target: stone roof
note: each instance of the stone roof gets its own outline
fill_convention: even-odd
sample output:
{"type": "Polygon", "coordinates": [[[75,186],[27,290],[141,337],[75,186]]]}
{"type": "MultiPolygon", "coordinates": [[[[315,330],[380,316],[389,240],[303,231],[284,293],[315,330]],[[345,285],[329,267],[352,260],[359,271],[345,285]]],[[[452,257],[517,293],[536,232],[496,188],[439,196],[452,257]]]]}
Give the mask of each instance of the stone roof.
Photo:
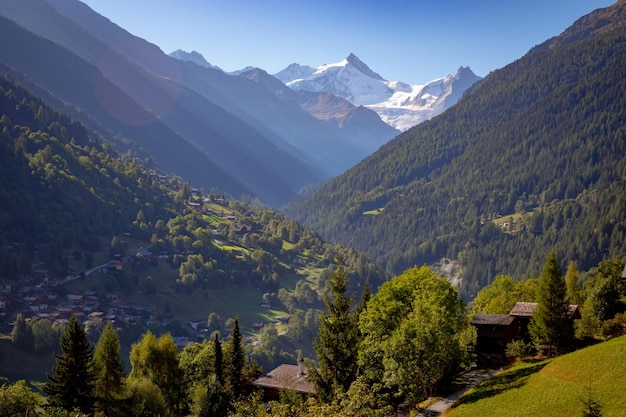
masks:
{"type": "Polygon", "coordinates": [[[471,323],[473,325],[488,325],[507,326],[511,324],[515,319],[513,316],[501,314],[477,314],[472,318],[471,323]]]}
{"type": "Polygon", "coordinates": [[[298,365],[294,365],[282,364],[273,370],[262,376],[253,382],[253,385],[263,388],[272,388],[279,389],[283,388],[292,389],[299,393],[310,394],[315,394],[314,384],[307,379],[308,372],[306,367],[302,367],[302,374],[300,374],[298,365]]]}

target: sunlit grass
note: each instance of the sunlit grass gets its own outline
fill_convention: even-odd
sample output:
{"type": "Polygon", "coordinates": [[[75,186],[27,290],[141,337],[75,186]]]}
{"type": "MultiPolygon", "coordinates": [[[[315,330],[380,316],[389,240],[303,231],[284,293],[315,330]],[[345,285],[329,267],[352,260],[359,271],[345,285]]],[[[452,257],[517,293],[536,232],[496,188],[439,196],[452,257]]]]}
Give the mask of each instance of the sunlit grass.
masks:
{"type": "Polygon", "coordinates": [[[461,398],[457,407],[447,412],[445,417],[488,416],[511,417],[543,416],[548,417],[566,417],[580,415],[583,407],[582,398],[587,398],[590,388],[594,398],[603,406],[603,416],[626,416],[626,397],[624,393],[626,389],[626,335],[564,356],[540,363],[518,365],[485,382],[469,392],[461,398]]]}

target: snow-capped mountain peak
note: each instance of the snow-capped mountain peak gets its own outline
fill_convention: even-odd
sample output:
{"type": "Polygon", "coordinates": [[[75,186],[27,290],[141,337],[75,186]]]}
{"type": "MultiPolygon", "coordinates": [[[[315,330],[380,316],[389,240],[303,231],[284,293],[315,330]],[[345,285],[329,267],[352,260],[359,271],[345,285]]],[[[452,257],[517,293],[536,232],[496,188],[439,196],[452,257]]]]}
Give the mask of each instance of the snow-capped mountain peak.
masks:
{"type": "Polygon", "coordinates": [[[373,71],[357,57],[351,53],[347,58],[339,62],[330,64],[323,64],[314,69],[296,64],[291,65],[274,76],[282,81],[292,89],[317,92],[328,92],[345,99],[358,106],[380,101],[391,94],[382,77],[373,71]]]}
{"type": "Polygon", "coordinates": [[[278,79],[285,84],[293,80],[306,78],[310,76],[317,71],[312,67],[300,65],[296,63],[292,63],[287,67],[283,70],[278,73],[274,74],[273,76],[278,79]]]}
{"type": "Polygon", "coordinates": [[[383,120],[396,129],[405,130],[439,114],[455,103],[466,89],[479,79],[469,68],[460,67],[455,76],[449,75],[433,80],[422,85],[413,85],[399,81],[388,81],[372,70],[355,55],[351,53],[345,60],[331,64],[323,64],[315,68],[293,64],[274,76],[293,89],[316,92],[327,92],[345,99],[357,106],[362,105],[376,111],[383,120]]]}
{"type": "Polygon", "coordinates": [[[356,69],[365,75],[377,80],[381,81],[385,81],[379,74],[373,71],[355,55],[351,52],[346,59],[347,64],[352,65],[356,69]]]}
{"type": "Polygon", "coordinates": [[[176,59],[184,61],[189,61],[194,63],[200,66],[216,69],[221,71],[220,68],[212,65],[205,59],[203,55],[196,51],[189,52],[179,49],[170,53],[169,56],[176,59]]]}

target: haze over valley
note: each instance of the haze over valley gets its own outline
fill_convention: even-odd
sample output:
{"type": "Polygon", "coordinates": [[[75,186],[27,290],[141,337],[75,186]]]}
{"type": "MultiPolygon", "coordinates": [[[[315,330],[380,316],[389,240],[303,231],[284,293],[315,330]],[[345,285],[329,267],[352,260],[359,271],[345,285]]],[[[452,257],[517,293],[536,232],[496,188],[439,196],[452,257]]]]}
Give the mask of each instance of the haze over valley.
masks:
{"type": "Polygon", "coordinates": [[[416,415],[431,405],[428,399],[450,395],[472,382],[491,377],[444,415],[489,415],[494,406],[508,416],[532,403],[548,404],[547,415],[562,416],[601,410],[616,416],[626,405],[611,392],[623,390],[626,370],[620,358],[626,324],[626,97],[626,0],[612,4],[530,3],[533,15],[512,4],[473,7],[455,0],[443,8],[402,2],[382,8],[376,1],[349,8],[346,2],[303,3],[288,12],[278,3],[191,1],[177,4],[85,0],[0,0],[0,40],[0,76],[0,417],[5,415],[338,416],[416,415]],[[537,388],[550,378],[562,385],[558,400],[537,388]],[[613,366],[595,366],[600,357],[614,357],[613,366]]]}

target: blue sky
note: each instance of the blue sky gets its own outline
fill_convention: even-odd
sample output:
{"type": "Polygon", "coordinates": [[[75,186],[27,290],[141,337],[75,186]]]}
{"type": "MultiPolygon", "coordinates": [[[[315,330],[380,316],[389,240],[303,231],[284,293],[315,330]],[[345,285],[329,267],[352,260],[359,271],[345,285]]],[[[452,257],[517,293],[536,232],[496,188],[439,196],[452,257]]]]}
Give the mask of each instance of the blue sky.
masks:
{"type": "Polygon", "coordinates": [[[598,8],[611,5],[615,1],[599,0],[446,0],[333,0],[294,1],[263,0],[81,0],[96,11],[130,32],[159,46],[164,52],[169,53],[176,49],[197,50],[211,63],[227,71],[237,70],[251,65],[275,74],[293,62],[315,67],[321,64],[339,62],[352,52],[384,78],[418,84],[456,72],[459,66],[469,66],[480,77],[519,58],[535,45],[560,33],[580,17],[598,8]]]}

